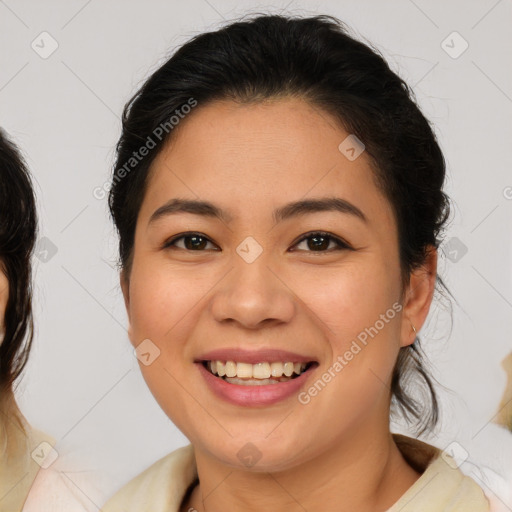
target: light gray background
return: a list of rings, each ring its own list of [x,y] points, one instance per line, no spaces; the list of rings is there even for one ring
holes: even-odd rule
[[[34,260],[36,275],[35,305],[37,329],[33,354],[18,391],[19,403],[30,422],[54,436],[62,449],[88,453],[90,466],[114,475],[105,488],[107,492],[171,450],[188,442],[158,408],[142,379],[125,330],[126,320],[116,267],[116,241],[107,212],[106,200],[95,199],[93,190],[108,181],[120,125],[121,108],[149,73],[178,45],[194,35],[250,11],[335,15],[380,49],[396,71],[412,85],[425,115],[433,122],[448,164],[448,192],[455,202],[454,219],[445,238],[457,237],[468,250],[457,262],[443,256],[439,270],[457,299],[451,335],[448,313],[434,306],[428,323],[420,332],[439,381],[453,392],[439,389],[444,417],[440,434],[430,440],[442,448],[455,438],[478,459],[504,433],[491,424],[507,381],[499,363],[512,349],[512,122],[512,72],[510,68],[512,4],[510,0],[454,1],[351,1],[239,2],[232,0],[147,1],[97,0],[50,1],[0,0],[0,123],[22,148],[36,181],[42,236],[53,242],[58,252],[45,263],[44,247]],[[440,45],[455,30],[470,44],[459,58],[451,58]],[[47,31],[59,46],[46,60],[30,47],[33,41],[48,50],[52,41],[41,33]],[[462,42],[452,38],[447,41],[457,52]]]

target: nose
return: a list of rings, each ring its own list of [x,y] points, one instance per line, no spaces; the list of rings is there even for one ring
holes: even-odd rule
[[[271,268],[263,254],[255,261],[248,263],[235,254],[233,259],[234,267],[219,284],[211,301],[211,311],[216,321],[223,323],[231,323],[247,329],[256,329],[266,326],[290,322],[296,311],[296,304],[293,292],[275,269]]]

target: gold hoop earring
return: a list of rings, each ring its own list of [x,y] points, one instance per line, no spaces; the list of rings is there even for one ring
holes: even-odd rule
[[[416,335],[417,333],[417,331],[415,327],[412,323],[411,321],[411,325],[413,330]]]

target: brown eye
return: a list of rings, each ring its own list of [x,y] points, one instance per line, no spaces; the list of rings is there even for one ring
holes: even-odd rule
[[[312,250],[327,250],[329,247],[331,241],[329,237],[324,236],[320,235],[315,235],[307,238],[307,242],[308,248]]]
[[[201,251],[207,249],[209,249],[208,244],[214,245],[208,238],[203,235],[199,233],[191,233],[176,237],[169,241],[165,243],[165,248],[177,248],[190,251]]]
[[[309,234],[301,239],[295,246],[301,250],[305,250],[308,252],[329,252],[333,250],[349,249],[349,246],[338,238],[328,233],[320,232],[315,232]],[[300,245],[305,243],[306,247],[300,248]]]
[[[190,236],[184,237],[185,242],[184,244],[187,250],[200,250],[205,248],[208,242],[207,241],[204,237],[193,235],[195,236]]]

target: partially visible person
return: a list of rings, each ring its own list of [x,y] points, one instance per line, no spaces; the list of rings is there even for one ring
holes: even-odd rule
[[[14,397],[15,386],[27,362],[33,337],[31,266],[31,257],[36,238],[37,218],[34,194],[29,173],[19,151],[0,128],[0,512],[16,512],[21,511],[34,479],[54,443],[52,438],[30,426],[19,410]]]
[[[481,484],[489,497],[491,508],[494,512],[508,512],[512,510],[512,367],[512,352],[503,359],[501,365],[507,377],[507,382],[502,397],[491,422],[470,438],[464,441],[464,447],[470,452],[474,462],[468,460],[461,466],[461,470]]]
[[[95,477],[83,461],[78,459],[75,452],[56,442],[52,437],[32,427],[22,414],[15,400],[15,388],[29,357],[33,336],[31,260],[37,234],[37,216],[35,199],[29,172],[17,148],[0,128],[0,512],[82,512],[97,511],[94,500],[100,500]]]

